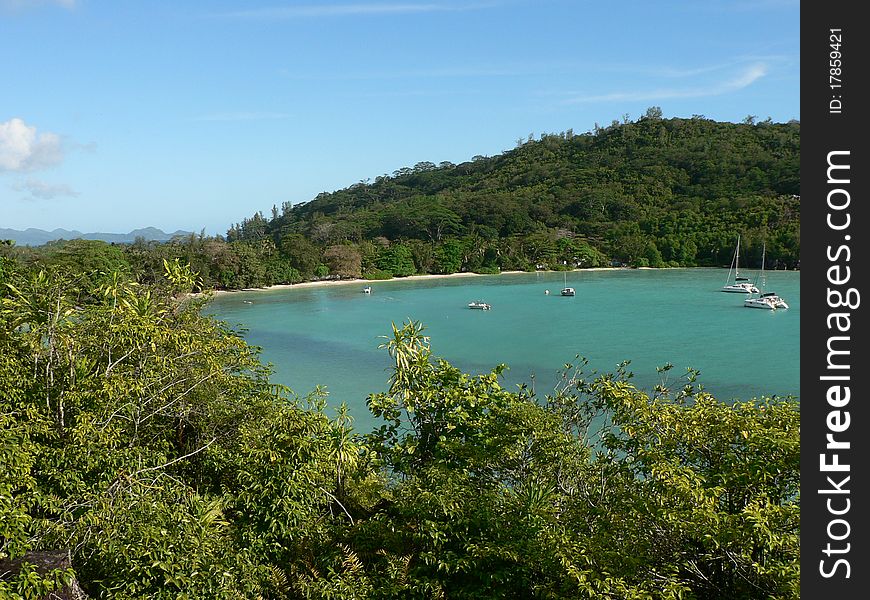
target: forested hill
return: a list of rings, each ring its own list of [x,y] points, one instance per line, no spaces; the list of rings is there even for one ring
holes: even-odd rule
[[[463,164],[422,162],[333,193],[324,193],[302,205],[273,207],[271,221],[258,214],[229,229],[229,240],[251,240],[267,235],[302,234],[314,243],[326,245],[384,237],[388,240],[420,240],[438,244],[451,237],[481,239],[501,250],[494,254],[530,253],[508,246],[519,238],[545,247],[563,237],[579,239],[613,259],[632,264],[728,265],[737,233],[742,233],[747,261],[760,260],[762,240],[776,265],[794,267],[799,259],[799,123],[746,122],[739,124],[718,122],[699,117],[688,119],[661,119],[653,109],[636,122],[617,123],[579,136],[570,131],[519,142],[516,148],[494,157],[477,157]],[[546,247],[542,256],[527,255],[531,261],[547,262]]]
[[[139,240],[123,247],[83,240],[56,242],[36,249],[0,245],[0,256],[9,254],[26,263],[97,274],[119,269],[130,272],[141,282],[156,282],[167,260],[181,259],[199,274],[203,287],[237,289],[323,278],[390,278],[415,274],[580,268],[622,264],[634,266],[729,266],[737,237],[741,236],[741,266],[757,270],[766,243],[766,269],[794,268],[799,265],[800,208],[799,191],[800,123],[721,123],[702,118],[662,120],[659,111],[651,108],[643,118],[578,135],[570,131],[519,141],[516,148],[494,157],[480,156],[461,164],[423,162],[332,193],[323,193],[304,205],[273,207],[270,219],[259,212],[230,228],[226,238],[192,235],[163,242]]]

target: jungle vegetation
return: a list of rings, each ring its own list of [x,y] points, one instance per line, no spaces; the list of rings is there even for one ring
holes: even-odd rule
[[[236,332],[200,311],[208,296],[190,296],[199,276],[183,260],[165,260],[160,272],[141,282],[128,269],[101,270],[126,263],[108,250],[90,271],[34,266],[0,257],[0,564],[38,550],[63,549],[71,552],[72,569],[41,573],[28,565],[16,572],[0,570],[0,598],[37,598],[75,579],[91,597],[144,598],[518,598],[729,598],[798,598],[799,592],[799,405],[778,397],[724,404],[705,392],[691,371],[680,377],[663,365],[660,385],[646,393],[633,387],[627,364],[610,374],[585,373],[582,359],[566,366],[561,384],[546,396],[500,385],[501,365],[484,374],[463,373],[436,355],[421,323],[385,324],[384,350],[394,359],[387,392],[368,396],[367,405],[380,424],[374,431],[356,432],[345,408],[329,418],[318,390],[304,397],[270,382],[268,369]]]

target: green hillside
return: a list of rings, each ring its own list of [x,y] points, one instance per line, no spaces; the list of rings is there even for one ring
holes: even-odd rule
[[[191,235],[163,243],[141,239],[123,248],[122,266],[144,282],[154,281],[163,268],[163,260],[184,259],[201,276],[203,287],[235,289],[329,277],[387,278],[414,274],[580,268],[616,265],[645,266],[729,266],[738,234],[742,235],[741,265],[758,269],[765,243],[768,269],[799,268],[800,211],[799,186],[800,123],[745,122],[736,125],[702,118],[662,119],[658,109],[652,108],[636,122],[619,122],[579,135],[570,131],[517,141],[517,147],[494,157],[477,156],[463,164],[421,162],[293,206],[273,206],[269,218],[259,211],[230,228],[226,238]],[[84,267],[119,251],[81,240],[54,243],[35,250],[16,249],[23,262]]]
[[[546,134],[495,157],[479,157],[461,164],[423,162],[336,192],[321,194],[310,202],[274,211],[271,221],[256,215],[229,230],[229,240],[246,240],[297,233],[323,245],[370,240],[381,236],[390,240],[418,240],[437,245],[451,238],[479,238],[485,248],[516,250],[496,255],[519,254],[518,262],[553,262],[552,249],[558,251],[558,238],[578,238],[613,259],[636,264],[722,265],[729,261],[737,232],[744,234],[747,260],[760,260],[762,240],[766,240],[774,265],[794,267],[799,259],[799,123],[721,123],[702,118],[661,120],[653,110],[636,122],[619,123],[584,134]],[[503,268],[528,266],[521,264],[497,264]]]

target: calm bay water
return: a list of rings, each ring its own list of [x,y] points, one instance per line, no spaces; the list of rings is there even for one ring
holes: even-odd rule
[[[589,359],[589,368],[608,373],[622,360],[630,360],[636,386],[648,389],[660,381],[654,367],[672,362],[671,383],[690,366],[701,371],[699,379],[709,391],[722,400],[770,395],[799,395],[800,272],[767,272],[767,287],[786,299],[791,308],[774,312],[743,308],[744,295],[719,292],[728,271],[717,269],[667,269],[568,272],[567,283],[578,291],[576,297],[560,297],[565,275],[558,273],[531,273],[457,278],[372,282],[373,294],[361,293],[366,283],[238,293],[218,296],[207,310],[228,323],[246,328],[245,340],[262,348],[262,358],[274,365],[273,381],[286,384],[302,396],[319,384],[327,387],[330,406],[348,403],[359,431],[367,431],[374,424],[365,407],[366,394],[385,390],[391,364],[385,350],[378,349],[379,336],[390,334],[390,324],[415,319],[425,323],[434,353],[469,373],[487,372],[501,362],[511,367],[504,379],[505,388],[533,381],[539,395],[551,391],[562,366],[579,354]],[[466,308],[471,300],[483,300],[494,306],[489,312]]]

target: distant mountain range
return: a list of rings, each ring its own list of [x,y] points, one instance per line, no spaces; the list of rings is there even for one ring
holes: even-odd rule
[[[159,229],[151,227],[134,230],[128,233],[104,233],[100,232],[84,233],[74,230],[56,229],[52,231],[30,228],[23,231],[19,230],[0,228],[0,240],[11,239],[18,245],[37,246],[53,241],[62,239],[67,240],[75,239],[96,240],[118,243],[131,243],[141,236],[144,240],[167,241],[177,236],[188,236],[191,232],[179,230],[171,233],[166,233]]]

